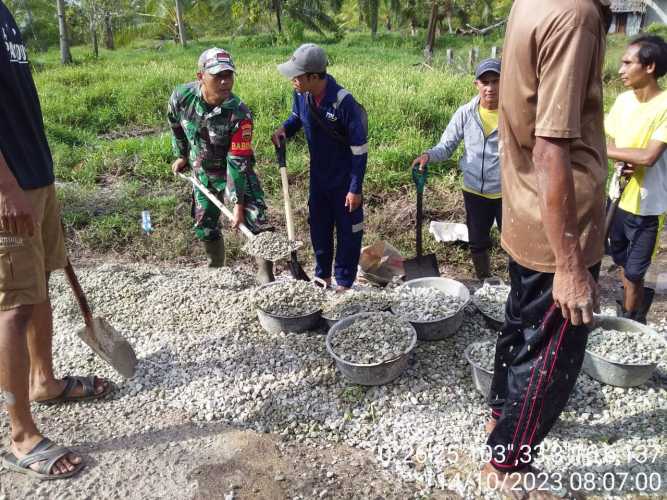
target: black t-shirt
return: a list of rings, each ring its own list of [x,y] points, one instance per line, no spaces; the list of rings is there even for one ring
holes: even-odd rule
[[[46,138],[38,96],[30,70],[25,46],[15,21],[4,3],[0,0],[0,85],[0,150],[21,188],[26,190],[44,187],[54,183],[53,162]]]

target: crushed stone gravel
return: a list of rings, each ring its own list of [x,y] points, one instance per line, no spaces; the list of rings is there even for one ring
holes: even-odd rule
[[[330,339],[332,351],[340,358],[350,363],[370,365],[380,363],[394,359],[407,351],[416,335],[415,331],[409,323],[389,313],[369,313],[354,319],[351,324],[334,332]]]
[[[243,251],[250,255],[268,260],[275,261],[288,257],[291,252],[296,250],[302,246],[301,242],[288,240],[284,234],[273,231],[264,231],[255,236],[256,237],[249,241],[243,246]]]
[[[474,293],[472,298],[473,302],[479,309],[483,313],[497,321],[503,322],[505,317],[505,308],[510,291],[510,287],[506,285],[490,285],[486,283]]]
[[[284,280],[267,285],[258,290],[254,298],[254,302],[255,306],[270,314],[287,317],[296,317],[308,315],[322,309],[323,304],[326,298],[325,291],[310,282],[298,280]]]
[[[635,332],[608,330],[598,327],[589,334],[587,349],[593,353],[613,362],[630,365],[644,365],[656,363],[665,358],[667,350],[667,344],[650,336]]]
[[[396,314],[412,322],[424,322],[441,320],[450,317],[459,311],[466,301],[457,296],[451,295],[435,288],[420,288],[402,287],[397,289],[392,311]]]
[[[322,315],[326,318],[334,320],[339,320],[343,318],[359,312],[375,312],[384,311],[390,308],[393,300],[393,292],[381,289],[366,287],[364,288],[354,289],[341,294],[337,293],[330,293],[327,301],[324,306]]]
[[[327,354],[321,332],[301,334],[267,334],[258,323],[252,303],[256,290],[252,276],[237,269],[160,268],[143,264],[109,265],[79,269],[81,283],[97,316],[103,316],[132,342],[140,359],[136,376],[126,382],[95,357],[74,333],[83,323],[62,272],[51,277],[51,294],[54,311],[56,373],[63,374],[95,374],[110,377],[118,387],[109,399],[95,404],[32,408],[38,422],[49,422],[63,430],[51,436],[68,444],[82,445],[103,464],[105,454],[114,453],[121,437],[132,436],[132,457],[113,456],[120,460],[118,473],[94,472],[78,481],[36,485],[27,495],[34,498],[89,498],[94,490],[108,497],[133,496],[133,481],[151,481],[155,491],[146,497],[157,497],[162,484],[181,486],[184,497],[193,495],[177,462],[154,478],[142,478],[144,447],[142,436],[160,434],[162,416],[172,411],[185,412],[192,426],[220,423],[280,435],[282,440],[321,446],[336,442],[372,452],[388,477],[415,485],[415,499],[445,489],[467,498],[479,498],[476,473],[483,460],[486,438],[483,427],[489,413],[483,397],[476,392],[463,351],[471,342],[496,338],[474,306],[466,307],[464,323],[455,336],[444,341],[419,343],[406,375],[385,386],[364,388],[346,383]],[[558,423],[543,444],[543,451],[535,465],[547,471],[562,473],[564,481],[586,472],[600,478],[606,474],[661,475],[664,489],[667,461],[658,458],[667,456],[667,392],[664,383],[667,368],[662,361],[655,376],[644,386],[633,388],[606,387],[582,373]],[[630,498],[637,493],[633,483],[617,481],[612,495],[607,495],[600,480],[586,493],[613,498]],[[7,436],[8,422],[4,411],[0,415],[0,429]],[[667,334],[666,322],[654,326],[662,335]],[[0,484],[13,479],[8,473],[0,475]]]

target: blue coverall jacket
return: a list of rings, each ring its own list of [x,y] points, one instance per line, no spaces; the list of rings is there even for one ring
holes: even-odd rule
[[[332,137],[310,116],[307,94],[294,93],[292,114],[283,124],[288,138],[293,136],[303,127],[310,154],[310,179],[309,216],[311,239],[315,251],[316,265],[315,275],[321,278],[330,278],[334,254],[333,231],[336,227],[336,255],[335,270],[336,283],[349,288],[355,281],[363,233],[363,207],[351,212],[345,206],[345,198],[348,192],[361,195],[368,154],[366,126],[361,108],[350,93],[337,84],[333,76],[327,75],[325,94],[315,110],[325,124],[346,138],[349,145],[344,144]]]

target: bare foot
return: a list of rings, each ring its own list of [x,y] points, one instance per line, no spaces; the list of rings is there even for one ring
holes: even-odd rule
[[[19,460],[23,459],[43,438],[43,436],[36,434],[19,442],[12,440],[10,446],[10,452]],[[55,475],[59,475],[74,471],[76,467],[82,462],[82,458],[78,455],[74,453],[70,453],[57,461],[52,467],[49,473]],[[30,469],[37,471],[42,462],[40,461],[29,466]]]
[[[66,380],[54,380],[56,379],[36,387],[31,387],[30,394],[30,401],[44,401],[55,398],[61,395],[65,389],[66,384]],[[106,380],[95,376],[95,381],[94,386],[95,390],[95,394],[101,394],[108,389],[110,382]],[[72,397],[84,396],[84,388],[79,382],[70,393]]]
[[[350,290],[350,289],[351,288],[338,285],[336,288],[336,293],[341,294],[346,292]]]
[[[499,493],[509,498],[517,500],[555,500],[563,498],[563,497],[550,492],[548,486],[541,487],[541,483],[538,477],[539,471],[531,467],[527,467],[519,471],[508,473],[500,472],[489,463],[486,463],[481,471],[481,475],[482,487]],[[529,487],[540,487],[539,489],[529,489]]]
[[[497,420],[493,418],[489,418],[485,425],[485,432],[488,434],[492,433],[495,428],[497,424]]]

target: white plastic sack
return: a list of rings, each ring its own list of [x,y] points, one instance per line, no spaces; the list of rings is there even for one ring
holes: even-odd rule
[[[438,242],[469,241],[468,229],[466,224],[434,221],[431,221],[429,227],[429,231]]]

